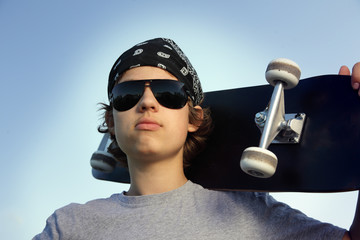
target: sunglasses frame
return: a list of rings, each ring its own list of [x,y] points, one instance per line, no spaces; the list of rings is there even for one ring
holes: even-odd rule
[[[110,97],[110,101],[112,104],[114,109],[118,111],[125,111],[129,110],[138,104],[144,93],[146,87],[149,87],[158,103],[162,106],[167,108],[174,109],[180,109],[185,106],[189,99],[189,91],[186,89],[185,84],[179,81],[171,79],[147,79],[141,80],[126,81],[116,84],[112,90]],[[131,93],[122,93],[121,90],[133,92]],[[166,91],[165,92],[166,88],[173,88]]]

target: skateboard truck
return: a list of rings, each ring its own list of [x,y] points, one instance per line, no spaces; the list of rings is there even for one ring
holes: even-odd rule
[[[107,151],[108,148],[111,144],[110,134],[106,133],[103,137],[97,151],[93,153],[92,158],[91,156],[90,164],[92,168],[98,170],[102,172],[112,172],[114,169],[116,165],[116,160],[115,162],[114,156]]]
[[[266,71],[266,79],[274,88],[270,102],[264,111],[258,112],[255,116],[255,122],[262,133],[259,145],[259,147],[250,147],[245,149],[240,160],[240,168],[246,173],[253,176],[261,178],[269,178],[275,173],[278,161],[276,155],[267,149],[271,143],[298,143],[300,139],[302,130],[306,115],[304,113],[290,114],[285,114],[284,99],[284,89],[289,89],[295,87],[299,82],[301,71],[298,65],[294,62],[290,60],[282,58],[272,60],[269,64]]]
[[[305,113],[298,113],[294,114],[284,114],[281,123],[278,130],[279,130],[278,134],[274,138],[271,143],[274,144],[294,144],[299,143],[302,131],[303,126],[305,121],[306,115]],[[268,113],[269,108],[267,106],[264,111],[258,112],[255,116],[255,122],[261,133],[263,133]]]

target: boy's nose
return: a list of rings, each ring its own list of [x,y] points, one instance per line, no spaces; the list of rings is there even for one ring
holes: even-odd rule
[[[149,110],[154,111],[158,111],[159,107],[159,104],[156,99],[150,88],[149,84],[146,84],[145,86],[143,95],[139,101],[138,106],[139,111],[145,111]]]

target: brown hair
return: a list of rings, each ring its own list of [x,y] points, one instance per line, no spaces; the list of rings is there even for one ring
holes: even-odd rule
[[[197,131],[188,133],[184,146],[184,158],[183,162],[184,168],[191,166],[191,162],[197,154],[199,154],[205,147],[207,138],[211,132],[213,127],[209,108],[203,108],[203,114],[201,114],[200,110],[195,108],[190,100],[188,105],[189,109],[189,122],[198,126]],[[104,111],[103,116],[103,122],[98,128],[99,133],[110,133],[111,138],[112,142],[109,147],[108,150],[115,158],[118,161],[124,166],[127,167],[127,158],[125,153],[121,150],[116,141],[116,136],[109,131],[109,120],[113,117],[112,112],[113,108],[111,104],[109,105],[101,103],[102,107],[99,109]]]

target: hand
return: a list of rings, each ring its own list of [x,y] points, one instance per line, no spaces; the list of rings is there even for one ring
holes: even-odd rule
[[[360,96],[360,61],[353,66],[352,72],[351,83],[351,84],[354,90],[358,91],[358,95]],[[351,75],[349,68],[346,66],[342,66],[339,71],[339,75]]]

